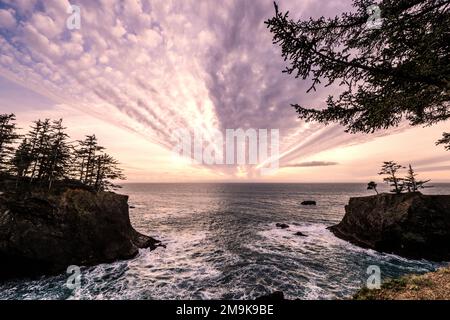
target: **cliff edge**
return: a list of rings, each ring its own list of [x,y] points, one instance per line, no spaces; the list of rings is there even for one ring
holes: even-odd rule
[[[138,254],[139,248],[146,248],[155,249],[160,242],[150,237],[138,233],[131,225],[129,217],[128,196],[120,195],[110,192],[101,192],[97,193],[80,189],[68,189],[56,194],[36,193],[17,194],[13,193],[0,193],[0,260],[2,264],[0,271],[0,279],[27,277],[64,272],[69,265],[92,265],[132,258]]]
[[[382,194],[374,196],[351,198],[345,209],[346,213],[342,221],[338,224],[329,228],[336,236],[360,246],[415,259],[426,259],[436,261],[450,261],[450,195],[425,195],[418,193],[392,194]]]

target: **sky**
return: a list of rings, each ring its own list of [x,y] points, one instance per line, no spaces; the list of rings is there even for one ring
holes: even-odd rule
[[[411,128],[406,125],[371,135],[346,133],[341,126],[306,123],[298,118],[290,104],[294,103],[317,108],[324,107],[326,96],[340,92],[337,86],[322,88],[313,93],[306,93],[310,83],[281,72],[287,66],[263,22],[274,15],[273,1],[267,0],[173,0],[73,0],[0,0],[0,113],[16,113],[20,127],[25,131],[34,119],[63,119],[73,140],[82,139],[85,135],[95,133],[103,146],[120,161],[130,182],[353,182],[381,181],[378,172],[382,161],[394,160],[405,165],[412,164],[423,178],[429,178],[436,182],[450,182],[450,154],[435,144],[443,132],[450,130],[449,122],[426,128],[419,127]],[[279,130],[279,154],[276,158],[279,168],[270,174],[262,174],[259,165],[230,165],[194,163],[172,154],[177,144],[172,133],[180,129],[201,131],[207,144],[216,133],[238,128]],[[290,10],[292,18],[334,16],[351,9],[351,1],[313,0],[279,1],[280,10]],[[72,18],[71,4],[80,7],[80,29],[69,29],[66,22]]]

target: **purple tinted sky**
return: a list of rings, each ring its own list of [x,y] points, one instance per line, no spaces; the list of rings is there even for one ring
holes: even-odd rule
[[[175,1],[159,0],[127,0],[71,1],[81,8],[81,30],[70,31],[66,27],[68,0],[1,0],[0,8],[0,112],[16,112],[25,127],[32,118],[63,116],[72,126],[75,137],[95,130],[103,133],[104,141],[125,165],[132,180],[161,180],[176,181],[187,177],[191,180],[215,180],[258,179],[252,167],[195,167],[180,163],[168,163],[169,151],[173,146],[170,133],[177,128],[201,128],[205,133],[232,128],[278,128],[281,134],[282,171],[268,180],[347,181],[370,178],[384,158],[415,162],[441,180],[450,180],[445,152],[432,145],[446,126],[424,129],[418,128],[394,135],[394,131],[380,133],[375,136],[345,134],[342,127],[306,124],[297,119],[290,103],[320,107],[328,94],[338,92],[339,88],[333,87],[306,95],[308,83],[281,73],[285,65],[263,22],[274,13],[272,1],[236,0],[232,1],[194,0]],[[279,1],[281,10],[290,10],[293,17],[333,16],[351,8],[351,1],[298,1]],[[421,155],[406,145],[403,140],[418,136],[416,143],[423,143]],[[363,169],[356,174],[350,169],[356,166]],[[165,173],[155,178],[157,172]]]

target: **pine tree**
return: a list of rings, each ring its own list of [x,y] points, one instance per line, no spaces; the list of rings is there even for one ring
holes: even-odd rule
[[[55,181],[60,180],[78,179],[81,183],[98,191],[108,190],[118,188],[112,181],[125,179],[117,161],[110,155],[103,153],[105,147],[99,146],[95,135],[86,136],[85,140],[78,142],[78,147],[74,148],[69,142],[69,137],[65,132],[66,128],[62,124],[63,120],[52,121],[48,119],[34,121],[30,130],[18,146],[14,149],[13,144],[20,136],[16,134],[15,115],[0,115],[0,162],[1,168],[7,165],[17,178],[17,186],[24,177],[29,177],[29,184],[47,185],[50,190]]]
[[[404,188],[405,188],[410,192],[416,192],[420,189],[428,188],[424,185],[432,180],[426,180],[424,181],[415,179],[417,175],[414,171],[410,163],[407,176],[405,177],[403,182]]]
[[[30,151],[32,158],[30,177],[33,178],[37,169],[38,161],[38,156],[36,150],[38,149],[39,141],[39,137],[42,125],[42,120],[38,120],[33,122],[33,125],[31,125],[31,129],[27,135],[29,144],[30,144]]]
[[[51,123],[50,119],[45,119],[42,123],[39,139],[39,144],[36,150],[38,157],[38,166],[37,179],[41,181],[45,179],[49,170],[50,161],[51,145]]]
[[[26,138],[25,138],[15,151],[15,154],[11,162],[18,177],[19,178],[26,177],[33,161],[32,146]]]
[[[289,64],[284,72],[302,79],[310,79],[312,84],[308,92],[314,89],[323,82],[325,86],[336,84],[341,87],[340,94],[331,96],[326,100],[327,108],[317,108],[318,106],[293,105],[300,117],[306,121],[317,121],[324,124],[339,123],[352,133],[361,132],[368,133],[397,126],[406,119],[412,126],[421,125],[431,125],[450,119],[450,92],[449,77],[450,45],[448,27],[450,23],[449,0],[353,0],[353,10],[333,17],[323,17],[295,20],[291,19],[288,12],[281,12],[275,4],[275,16],[265,23],[273,35],[273,42],[281,47],[282,56]],[[375,6],[380,13],[377,18],[370,8]],[[379,25],[373,28],[372,18],[376,19]]]
[[[102,191],[119,188],[120,187],[116,185],[111,181],[118,180],[124,180],[125,178],[123,174],[121,169],[118,167],[119,163],[114,158],[107,154],[103,154],[96,157],[95,162],[95,182],[93,186],[98,191]]]
[[[33,162],[31,172],[31,178],[30,183],[36,179],[41,179],[45,172],[48,161],[48,156],[50,148],[50,132],[51,124],[49,119],[45,119],[44,121],[39,120],[35,121],[28,135],[32,148]]]
[[[79,181],[88,185],[93,185],[95,181],[96,177],[95,169],[96,165],[95,161],[98,153],[104,150],[104,147],[98,145],[97,139],[95,135],[89,135],[82,141],[78,141],[79,147],[76,151],[76,156],[78,169],[78,173]]]
[[[10,164],[10,158],[14,155],[14,150],[13,146],[15,142],[20,136],[16,132],[17,128],[15,122],[16,118],[14,114],[0,114],[0,171],[5,172],[8,168],[8,164]]]
[[[70,163],[69,162],[71,158],[71,150],[69,145],[67,141],[69,137],[64,131],[66,128],[62,126],[62,119],[57,121],[53,121],[52,125],[50,129],[49,150],[46,170],[44,171],[44,175],[49,184],[50,189],[54,180],[62,179],[68,176],[69,172]]]
[[[397,194],[399,194],[403,192],[404,185],[402,183],[403,179],[402,178],[398,178],[396,175],[399,169],[403,169],[404,167],[392,161],[388,161],[383,163],[382,169],[379,175],[388,175],[383,180],[387,183],[393,188],[391,191]]]
[[[368,183],[367,190],[373,190],[377,193],[375,194],[379,194],[377,190],[377,183],[376,183],[373,181],[372,181]]]

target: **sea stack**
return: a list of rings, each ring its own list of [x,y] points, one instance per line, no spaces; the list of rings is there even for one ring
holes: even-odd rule
[[[315,206],[317,205],[316,201],[310,200],[306,201],[304,201],[300,204],[302,205],[307,206]]]
[[[67,267],[71,265],[85,266],[131,258],[137,255],[139,248],[147,248],[154,249],[159,245],[159,241],[139,233],[131,226],[129,217],[128,196],[120,195],[110,192],[94,192],[87,190],[70,188],[58,193],[33,192],[17,194],[4,192],[0,197],[0,260],[2,264],[0,271],[0,279],[27,277],[54,274],[65,272]]]
[[[342,221],[338,224],[329,228],[336,236],[360,246],[373,249],[382,252],[393,253],[404,257],[418,259],[426,259],[436,261],[450,261],[450,195],[424,195],[416,191],[415,193],[393,194],[383,194],[365,197],[351,198],[349,203],[345,208],[346,213]]]

